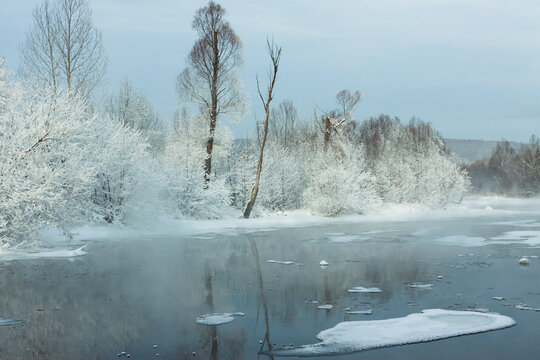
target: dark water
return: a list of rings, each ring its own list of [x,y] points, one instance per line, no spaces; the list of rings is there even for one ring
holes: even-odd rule
[[[214,234],[197,237],[175,237],[90,243],[87,256],[72,259],[11,261],[0,264],[0,317],[22,319],[23,324],[0,327],[0,359],[118,359],[117,354],[124,351],[133,359],[268,359],[260,351],[259,340],[263,340],[264,350],[268,350],[267,338],[271,347],[316,343],[316,334],[343,321],[384,319],[403,316],[429,308],[456,309],[486,308],[514,318],[518,325],[509,329],[427,343],[375,350],[342,356],[349,359],[540,359],[540,312],[517,310],[514,305],[525,303],[532,307],[540,307],[540,259],[532,258],[529,266],[519,266],[518,261],[522,255],[540,255],[540,249],[518,244],[507,244],[465,248],[438,244],[433,239],[454,234],[489,237],[515,230],[540,231],[540,226],[494,225],[495,221],[540,220],[536,213],[503,216],[425,221],[348,224],[243,233]],[[206,313],[245,312],[230,323],[218,326],[196,325],[196,317]],[[353,294],[346,291],[353,286],[380,287],[381,294]],[[351,242],[332,242],[333,233],[362,235]],[[343,310],[348,307],[357,310],[373,309],[373,315],[348,315]],[[414,282],[435,284],[431,290],[412,289],[405,285]],[[313,300],[335,306],[330,310],[319,310]],[[267,260],[296,261],[294,265],[270,264]],[[324,258],[330,265],[322,269],[318,263]],[[504,296],[504,301],[494,301],[493,296]]]

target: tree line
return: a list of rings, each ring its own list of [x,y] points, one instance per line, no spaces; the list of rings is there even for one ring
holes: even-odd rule
[[[0,67],[0,240],[6,244],[32,243],[41,229],[52,227],[61,228],[68,234],[73,225],[93,223],[137,223],[162,216],[203,219],[291,212],[305,212],[328,216],[372,211],[385,203],[418,203],[437,208],[460,200],[469,187],[468,174],[454,162],[439,134],[426,122],[415,119],[403,124],[398,118],[382,115],[359,122],[352,117],[361,100],[360,91],[341,90],[335,97],[336,109],[317,109],[312,120],[300,119],[293,102],[287,99],[276,105],[272,101],[279,88],[279,68],[283,50],[272,41],[266,41],[270,68],[265,84],[257,78],[258,92],[265,119],[256,125],[254,138],[235,139],[223,120],[229,116],[241,116],[247,108],[237,71],[242,62],[242,42],[226,19],[225,8],[212,1],[195,12],[192,28],[199,35],[187,58],[187,66],[177,77],[178,98],[189,106],[177,111],[170,127],[163,123],[147,97],[127,79],[103,104],[95,102],[92,95],[103,82],[106,65],[101,33],[92,23],[92,14],[87,0],[57,0],[53,4],[46,1],[34,9],[33,24],[20,48],[21,64],[17,80],[13,80],[2,59]]]

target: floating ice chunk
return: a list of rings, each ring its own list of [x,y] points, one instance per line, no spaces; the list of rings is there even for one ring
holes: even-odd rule
[[[442,280],[444,277],[440,275],[438,276],[437,277],[438,280]]]
[[[312,300],[311,303],[313,304],[317,304],[320,302],[317,300]]]
[[[488,206],[485,207],[485,210],[493,210],[493,208],[492,207],[488,205]]]
[[[206,314],[201,316],[197,318],[196,323],[203,325],[219,325],[228,323],[234,321],[234,316],[243,316],[246,314],[239,312],[234,313],[220,313]]]
[[[77,248],[45,248],[15,249],[4,249],[0,250],[0,261],[27,260],[48,259],[71,258],[86,255],[86,251],[82,250],[88,245]]]
[[[499,301],[501,301],[505,300],[504,297],[495,296],[494,295],[493,300]]]
[[[533,308],[526,305],[528,304],[523,304],[521,303],[517,305],[516,304],[515,308],[521,310],[528,310],[533,311],[540,312],[540,308]]]
[[[323,304],[325,305],[320,305],[316,308],[324,310],[329,310],[333,308],[333,305],[329,304]]]
[[[0,326],[9,325],[19,324],[23,322],[22,321],[17,319],[8,319],[0,318]]]
[[[277,264],[290,265],[295,263],[292,261],[288,261],[272,260],[267,260],[267,263],[275,263]]]
[[[349,293],[380,293],[382,292],[381,289],[380,289],[376,287],[367,288],[363,287],[354,287],[348,290]]]
[[[316,336],[321,342],[316,344],[306,345],[290,349],[284,349],[267,352],[266,354],[277,356],[319,356],[344,354],[358,351],[439,340],[457,336],[466,335],[502,329],[517,324],[512,318],[494,313],[481,313],[469,311],[457,311],[437,309],[430,309],[404,317],[384,320],[341,322],[334,327],[321,332]]]
[[[340,243],[346,243],[351,242],[357,240],[367,240],[368,238],[363,236],[355,235],[333,235],[335,236],[330,236],[329,239],[331,242]]]
[[[528,265],[530,262],[530,260],[528,259],[529,258],[523,257],[519,259],[519,264],[522,265]]]
[[[432,289],[433,285],[433,284],[414,283],[413,283],[409,284],[406,285],[411,288],[426,289]]]
[[[327,261],[323,260],[321,261],[320,261],[319,265],[322,266],[327,266],[329,265]]]
[[[358,310],[356,311],[350,310],[344,311],[348,314],[353,315],[371,315],[373,314],[373,310],[369,309],[371,310]]]

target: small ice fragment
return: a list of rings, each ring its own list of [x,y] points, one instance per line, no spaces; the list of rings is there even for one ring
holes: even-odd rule
[[[346,311],[351,311],[351,307],[347,307],[342,310],[345,311],[348,312]]]
[[[292,261],[288,261],[272,260],[267,260],[267,263],[273,263],[277,264],[290,265],[295,263]]]
[[[158,346],[157,345],[153,345],[153,348],[157,348]]]
[[[126,355],[126,351],[125,353],[124,351],[119,354],[122,356]]]
[[[333,308],[333,305],[329,304],[323,304],[325,305],[320,305],[316,308],[324,310],[329,310]]]
[[[499,301],[501,301],[505,300],[504,297],[495,296],[494,295],[493,300]]]
[[[206,314],[199,317],[196,320],[197,323],[203,325],[219,325],[228,323],[234,321],[234,316],[243,316],[246,314],[239,312],[235,313],[220,313]]]
[[[493,210],[493,208],[492,207],[488,205],[488,206],[485,207],[485,210]]]
[[[363,287],[354,287],[348,290],[349,293],[380,293],[382,292],[381,289],[380,289],[376,287],[367,288]]]
[[[523,256],[520,260],[519,258],[519,264],[522,265],[528,265],[530,262],[528,258],[524,257]]]
[[[532,258],[538,258],[538,256],[534,255],[529,256]]]
[[[490,311],[489,309],[485,308],[475,308],[471,310],[471,311],[483,313],[489,313]]]
[[[515,308],[521,310],[528,310],[533,311],[540,312],[540,308],[533,308],[526,305],[528,304],[519,303],[521,304],[516,305]]]
[[[329,265],[327,261],[323,260],[321,261],[320,261],[319,265],[322,266],[327,266]]]
[[[311,303],[313,304],[317,304],[320,302],[317,300],[312,300]]]
[[[8,319],[0,318],[0,326],[9,325],[13,325],[22,323],[22,320],[14,319]]]
[[[367,310],[351,311],[352,310],[346,311],[347,314],[354,315],[371,315],[373,314],[373,310],[369,309],[371,310]]]
[[[438,280],[442,280],[444,277],[440,275],[438,276],[437,277]]]
[[[130,358],[130,354],[127,354],[126,357],[129,358]]]
[[[261,340],[258,341],[259,344],[263,344],[263,341]]]
[[[414,283],[413,283],[406,285],[411,288],[426,289],[431,289],[433,286],[433,284]]]

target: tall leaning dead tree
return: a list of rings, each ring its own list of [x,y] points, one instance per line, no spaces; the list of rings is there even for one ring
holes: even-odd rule
[[[22,61],[21,70],[23,77],[53,88],[55,92],[59,89],[67,89],[69,93],[88,98],[96,87],[102,82],[105,73],[106,63],[101,33],[92,23],[92,12],[87,0],[58,0],[52,7],[47,0],[34,9],[32,26],[26,35],[26,39],[20,46],[20,53]]]
[[[255,183],[252,190],[250,199],[244,212],[244,218],[249,218],[253,207],[255,203],[258,192],[261,173],[262,170],[264,149],[268,133],[268,129],[270,110],[270,104],[273,98],[273,92],[277,75],[281,54],[281,48],[274,44],[273,42],[267,41],[267,47],[271,62],[271,69],[268,74],[269,81],[266,94],[266,98],[264,98],[260,88],[258,78],[257,81],[257,85],[258,93],[265,111],[265,117],[263,135],[260,144],[260,150]]]
[[[192,26],[199,36],[190,53],[187,60],[189,66],[177,77],[177,88],[181,100],[198,104],[202,113],[208,120],[209,130],[206,145],[207,157],[204,164],[206,184],[210,181],[212,169],[212,156],[217,119],[222,114],[234,114],[240,112],[243,108],[243,100],[240,90],[240,83],[236,71],[243,61],[240,54],[242,45],[240,40],[224,17],[226,12],[220,5],[210,1],[207,6],[199,9],[195,14]]]
[[[361,98],[361,93],[358,91],[352,93],[348,90],[341,90],[336,96],[339,108],[330,112],[323,112],[322,120],[319,125],[324,135],[323,147],[325,152],[327,151],[331,138],[332,133],[338,132],[341,125],[350,120],[352,112],[355,110]]]

